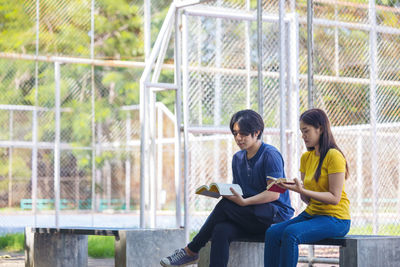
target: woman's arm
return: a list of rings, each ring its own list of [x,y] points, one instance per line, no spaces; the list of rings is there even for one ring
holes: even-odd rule
[[[326,204],[336,205],[340,202],[344,182],[345,178],[345,172],[339,173],[328,174],[329,187],[329,191],[325,192],[320,192],[308,190],[304,188],[302,184],[295,178],[296,185],[284,185],[284,187],[291,190],[299,193],[303,196],[308,198],[308,199],[312,198],[316,200]]]
[[[309,204],[310,198],[304,195],[305,194],[300,194],[301,200],[308,205]],[[302,173],[301,171],[301,178],[303,185],[304,183],[305,173]]]

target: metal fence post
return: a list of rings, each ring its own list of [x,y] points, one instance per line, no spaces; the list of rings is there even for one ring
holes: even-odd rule
[[[370,152],[372,153],[371,157],[372,175],[371,174],[372,182],[372,188],[373,222],[373,233],[378,234],[379,221],[378,204],[378,197],[379,191],[378,186],[379,184],[377,180],[378,168],[378,159],[377,155],[378,151],[377,136],[377,123],[376,90],[376,80],[378,71],[377,64],[378,64],[377,57],[377,46],[376,23],[375,0],[369,0],[369,19],[371,27],[370,32],[370,112],[371,136],[372,146]]]
[[[60,123],[61,110],[60,78],[60,65],[59,61],[54,63],[55,81],[55,132],[54,155],[54,193],[55,215],[55,227],[59,227],[60,200],[60,155],[61,151],[60,146],[60,129],[61,125]]]

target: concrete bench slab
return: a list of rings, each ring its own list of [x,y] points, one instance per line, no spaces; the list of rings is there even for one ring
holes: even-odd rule
[[[350,235],[345,237],[339,237],[326,239],[313,243],[307,243],[310,245],[317,245],[340,246],[340,257],[338,262],[341,267],[400,267],[400,236],[387,236],[365,235]],[[250,266],[255,267],[264,267],[264,236],[255,236],[249,238],[241,239],[233,241],[230,246],[228,267],[246,267]],[[198,266],[203,267],[209,266],[209,258],[211,245],[210,240],[205,247],[200,250],[200,258]]]
[[[115,266],[122,267],[145,266],[159,266],[160,257],[172,254],[176,248],[184,247],[185,243],[185,238],[184,229],[142,229],[134,228],[130,229],[124,228],[92,228],[88,227],[72,228],[28,228],[25,229],[25,266],[28,267],[86,267],[88,260],[87,248],[88,244],[88,235],[92,235],[115,236]]]

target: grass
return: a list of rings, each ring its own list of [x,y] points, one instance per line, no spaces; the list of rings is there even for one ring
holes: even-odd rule
[[[112,236],[89,236],[88,239],[88,254],[90,257],[97,258],[110,258],[114,257],[115,248],[114,245],[115,238]]]
[[[396,236],[400,235],[400,229],[398,224],[386,224],[384,225],[379,225],[378,230],[378,235],[396,235]],[[357,226],[351,227],[351,228],[348,234],[351,235],[373,235],[373,226],[370,224],[363,226]]]
[[[112,236],[88,236],[88,256],[95,258],[110,258],[114,257],[115,248],[114,247],[114,242],[115,238]],[[0,250],[4,250],[8,252],[20,252],[24,251],[24,233],[16,233],[14,234],[7,234],[0,237]]]
[[[9,252],[20,252],[24,250],[24,234],[22,233],[19,233],[15,234],[7,234],[3,236],[0,236],[0,248],[1,250],[5,250]]]

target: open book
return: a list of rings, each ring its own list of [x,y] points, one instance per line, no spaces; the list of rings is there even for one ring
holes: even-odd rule
[[[295,184],[294,180],[290,178],[277,178],[269,176],[266,177],[271,180],[273,181],[269,183],[266,189],[268,190],[266,191],[271,191],[280,193],[284,193],[287,189],[279,187],[277,184],[283,183],[290,184]]]
[[[242,189],[241,188],[239,184],[235,184],[217,183],[211,183],[209,186],[205,185],[203,185],[197,188],[195,192],[197,194],[215,198],[219,198],[221,196],[226,196],[233,195],[233,194],[230,190],[231,187],[237,192],[241,195],[243,195]]]

